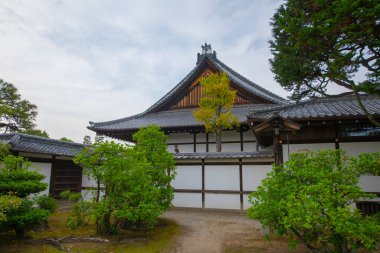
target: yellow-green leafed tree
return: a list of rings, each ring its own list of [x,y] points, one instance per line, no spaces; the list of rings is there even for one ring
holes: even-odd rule
[[[221,143],[222,131],[239,125],[237,116],[232,113],[232,109],[237,91],[230,89],[230,81],[226,72],[215,73],[202,78],[200,82],[202,89],[202,96],[200,100],[199,109],[193,112],[195,119],[200,122],[204,123],[206,132],[213,132],[216,139],[216,148],[217,152],[221,152]]]

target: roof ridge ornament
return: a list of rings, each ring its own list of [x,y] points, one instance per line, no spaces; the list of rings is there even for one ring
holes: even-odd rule
[[[208,45],[206,41],[204,45],[201,45],[202,51],[202,53],[198,53],[197,56],[197,64],[196,62],[197,66],[206,55],[215,59],[216,59],[216,51],[213,51],[210,43]]]

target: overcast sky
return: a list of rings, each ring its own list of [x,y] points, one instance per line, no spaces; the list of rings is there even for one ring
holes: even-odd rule
[[[52,138],[66,137],[81,142],[84,135],[94,135],[86,127],[89,121],[97,122],[116,119],[142,112],[160,98],[175,85],[195,66],[197,53],[201,51],[200,45],[206,42],[211,44],[220,60],[254,82],[279,95],[286,96],[285,91],[274,81],[268,60],[271,56],[268,44],[271,37],[270,19],[282,1],[257,0],[225,1],[135,1],[68,0],[64,1],[10,0],[0,0],[0,78],[15,85],[23,97],[38,106],[37,128],[47,131]]]

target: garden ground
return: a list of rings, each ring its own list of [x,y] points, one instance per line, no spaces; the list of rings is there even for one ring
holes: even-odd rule
[[[180,210],[171,210],[165,213],[164,217],[175,220],[180,226],[180,233],[172,247],[164,252],[173,253],[218,253],[222,252],[227,253],[265,253],[280,253],[295,252],[297,253],[306,252],[304,248],[300,247],[297,251],[289,251],[287,245],[287,241],[283,239],[277,239],[270,241],[263,239],[261,233],[259,222],[248,219],[245,213],[240,212],[214,211],[200,211],[194,210],[190,211]]]
[[[274,239],[270,241],[263,239],[258,221],[249,220],[244,213],[219,211],[183,210],[171,210],[166,212],[156,228],[146,233],[142,232],[121,231],[118,235],[108,237],[111,243],[94,243],[86,242],[64,243],[65,247],[70,248],[72,252],[111,252],[115,253],[120,252],[148,253],[152,252],[175,253],[269,253],[288,253],[292,252],[299,253],[308,252],[301,246],[295,251],[288,250],[286,239]],[[40,243],[42,238],[59,238],[64,236],[85,237],[94,236],[94,225],[89,225],[73,231],[68,230],[65,226],[66,219],[69,215],[69,211],[62,210],[49,217],[49,228],[43,231],[35,232],[29,232],[27,239],[19,240],[11,233],[0,234],[0,252],[24,252],[39,253],[62,252],[52,246]]]

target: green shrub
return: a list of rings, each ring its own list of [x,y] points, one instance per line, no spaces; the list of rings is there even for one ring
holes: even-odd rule
[[[165,134],[160,130],[158,126],[149,126],[140,130],[132,137],[136,144],[135,146],[124,145],[113,142],[96,142],[93,146],[84,148],[73,160],[84,168],[85,173],[97,183],[97,187],[93,210],[93,216],[96,221],[97,234],[106,235],[117,233],[124,221],[126,226],[131,226],[151,228],[157,223],[158,217],[170,207],[174,196],[174,191],[170,184],[175,176],[175,163],[173,155],[167,151],[166,138]],[[102,190],[104,195],[100,196]]]
[[[374,216],[363,216],[358,209],[353,207],[354,203],[359,200],[373,198],[375,195],[364,193],[358,185],[359,177],[362,172],[362,168],[357,168],[358,164],[369,164],[376,166],[376,162],[370,159],[377,159],[377,156],[362,156],[357,159],[352,159],[346,156],[342,150],[321,150],[317,152],[297,153],[291,155],[290,161],[275,167],[262,182],[257,191],[251,194],[249,200],[252,205],[248,210],[248,216],[260,221],[263,226],[272,228],[279,235],[285,235],[289,237],[291,246],[301,242],[313,252],[354,252],[362,246],[370,250],[375,248],[379,241],[380,235],[380,225],[378,217]]]
[[[43,196],[38,196],[36,199],[36,201],[39,207],[45,210],[49,211],[49,213],[54,213],[58,207],[58,201],[55,199],[51,197],[46,195],[41,195]]]
[[[72,191],[68,190],[67,190],[62,192],[61,191],[60,196],[64,199],[69,200],[75,202],[72,207],[72,211],[66,222],[67,227],[71,229],[75,229],[83,225],[84,225],[88,224],[91,217],[92,209],[93,205],[92,202],[86,201],[83,200],[81,193],[70,192]]]

